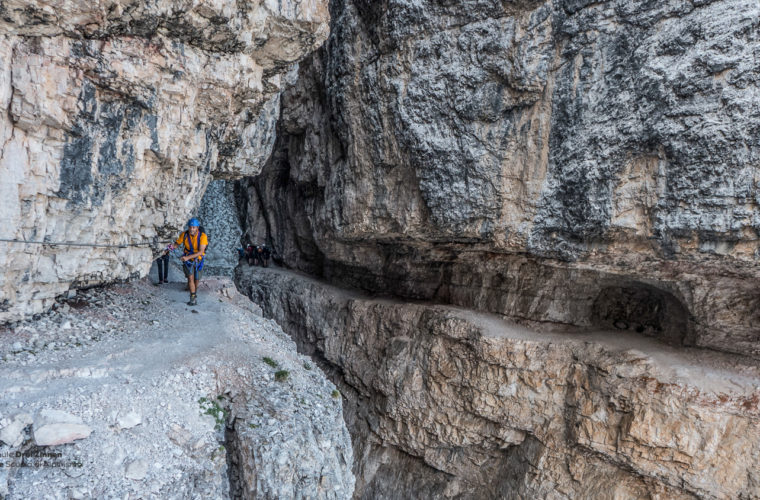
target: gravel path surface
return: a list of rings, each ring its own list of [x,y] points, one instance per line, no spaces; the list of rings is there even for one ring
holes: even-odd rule
[[[241,295],[227,278],[209,278],[202,283],[197,307],[186,306],[188,295],[180,281],[156,287],[147,280],[81,292],[38,319],[1,327],[0,354],[0,498],[229,498],[256,491],[277,496],[347,498],[353,489],[351,442],[342,419],[342,403],[334,387],[310,361],[296,353],[295,345],[274,322],[261,317],[259,308]],[[59,445],[41,446],[47,430]]]

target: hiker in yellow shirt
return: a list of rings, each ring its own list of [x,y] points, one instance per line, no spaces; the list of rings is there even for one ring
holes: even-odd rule
[[[187,305],[197,305],[197,289],[201,278],[205,255],[205,250],[208,244],[208,239],[206,234],[200,230],[200,223],[198,219],[192,218],[188,223],[188,230],[181,233],[175,242],[177,246],[184,246],[184,252],[181,258],[184,273],[188,280],[188,287],[190,291],[190,300]]]

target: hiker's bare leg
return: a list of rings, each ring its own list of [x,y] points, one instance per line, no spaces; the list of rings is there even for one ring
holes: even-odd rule
[[[194,278],[191,274],[188,278],[188,282],[189,290],[191,294],[196,292],[196,284]]]

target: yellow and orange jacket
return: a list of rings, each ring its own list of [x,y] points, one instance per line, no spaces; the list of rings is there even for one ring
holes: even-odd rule
[[[207,235],[199,230],[197,235],[194,237],[190,235],[188,231],[185,231],[181,233],[175,242],[176,246],[184,246],[184,255],[188,255],[194,253],[199,252],[201,247],[205,248],[208,244],[208,240]],[[198,262],[201,262],[205,256],[205,251],[195,258]]]

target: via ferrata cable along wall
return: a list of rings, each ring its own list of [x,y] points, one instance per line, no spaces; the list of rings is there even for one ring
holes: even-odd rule
[[[54,246],[75,247],[102,248],[119,248],[140,247],[144,246],[155,247],[159,245],[172,242],[171,240],[161,241],[157,239],[120,244],[89,243],[75,242],[47,241],[33,241],[21,239],[16,239],[0,238],[0,242],[16,243],[23,244],[42,245],[54,247]]]

